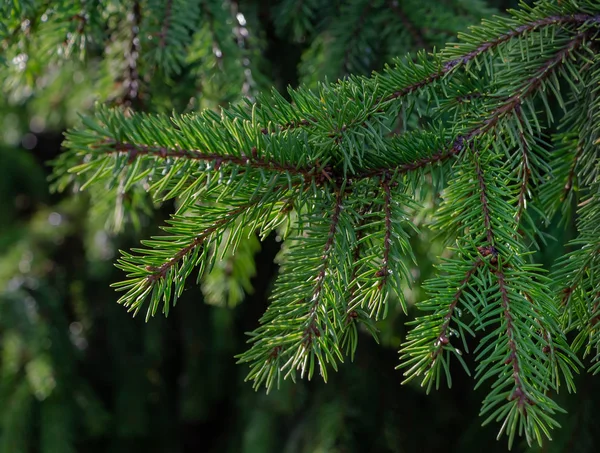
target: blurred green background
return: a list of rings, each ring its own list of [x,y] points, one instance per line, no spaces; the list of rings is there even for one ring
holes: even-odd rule
[[[169,318],[135,319],[116,303],[118,296],[108,285],[123,278],[113,265],[119,250],[135,246],[141,238],[155,234],[173,206],[156,206],[146,199],[143,188],[122,195],[117,186],[111,198],[100,188],[79,194],[79,187],[68,187],[61,193],[52,190],[50,161],[61,153],[62,133],[98,102],[147,112],[190,111],[235,103],[264,90],[337,79],[349,74],[367,74],[409,51],[438,48],[466,27],[495,12],[517,5],[515,1],[453,0],[236,1],[182,0],[44,2],[29,0],[4,3],[0,20],[3,32],[0,39],[0,265],[0,453],[151,452],[486,452],[506,451],[506,442],[494,440],[499,426],[482,427],[478,412],[483,392],[472,391],[473,381],[456,367],[453,387],[427,396],[417,384],[401,386],[397,350],[405,335],[407,318],[397,310],[379,325],[381,345],[364,333],[354,363],[346,363],[326,384],[321,381],[289,383],[268,395],[243,382],[247,369],[236,365],[234,356],[247,348],[244,332],[254,329],[267,305],[270,285],[277,268],[273,261],[279,247],[275,237],[248,251],[256,254],[256,269],[246,261],[224,263],[202,289],[192,282]],[[593,452],[595,445],[600,379],[582,374],[576,397],[560,396],[569,413],[560,419],[563,427],[543,452]],[[430,275],[434,258],[441,252],[441,245],[431,241],[426,233],[414,239],[420,265],[414,272],[417,284],[408,297],[413,303],[424,296],[417,285]],[[548,267],[562,250],[551,246],[541,253]],[[568,230],[553,229],[554,236],[569,237]],[[516,445],[515,451],[527,451],[526,445]]]

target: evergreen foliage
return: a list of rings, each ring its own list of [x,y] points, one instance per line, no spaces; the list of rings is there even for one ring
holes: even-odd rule
[[[239,3],[175,0],[164,3],[58,4],[50,9],[28,1],[6,12],[1,37],[6,56],[4,89],[18,101],[30,96],[43,68],[54,68],[56,76],[77,74],[77,65],[94,64],[93,52],[127,55],[119,64],[100,59],[91,84],[105,90],[100,98],[113,106],[99,106],[66,134],[65,151],[54,162],[54,187],[90,191],[97,213],[116,208],[110,222],[117,231],[126,220],[142,224],[143,210],[152,205],[176,206],[161,235],[142,241],[142,246],[122,253],[117,265],[127,277],[113,286],[123,293],[118,301],[135,314],[142,310],[147,319],[160,311],[167,315],[183,293],[190,276],[200,283],[209,303],[236,306],[249,288],[259,241],[275,235],[282,243],[270,304],[238,359],[249,367],[248,380],[269,390],[297,377],[327,376],[356,352],[360,330],[378,337],[378,324],[398,306],[407,313],[411,304],[406,295],[419,264],[414,239],[432,229],[445,245],[435,276],[425,284],[429,297],[416,305],[420,312],[400,349],[400,365],[406,381],[416,380],[429,390],[452,383],[457,361],[487,391],[480,409],[483,423],[496,422],[511,446],[518,435],[540,445],[553,434],[561,408],[555,396],[562,389],[572,392],[582,356],[590,356],[592,373],[600,369],[598,250],[600,202],[598,176],[598,42],[600,7],[594,0],[542,1],[482,22],[439,51],[410,54],[383,68],[383,62],[415,45],[432,48],[454,35],[465,18],[456,14],[466,10],[473,22],[491,12],[482,2],[333,2],[322,10],[317,2],[280,2],[276,33],[291,33],[296,40],[311,39],[299,70],[304,86],[259,94],[268,84],[258,57],[264,39],[251,31],[261,18],[258,7],[242,14]],[[576,216],[578,235],[550,272],[541,265],[537,252],[550,241],[546,229],[558,213],[566,225]],[[31,394],[22,389],[12,394],[20,411],[27,411]],[[27,365],[43,370],[48,367],[41,355]],[[61,407],[47,404],[44,414],[55,418]],[[476,365],[470,368],[464,355],[473,354]],[[50,391],[33,383],[37,392]]]

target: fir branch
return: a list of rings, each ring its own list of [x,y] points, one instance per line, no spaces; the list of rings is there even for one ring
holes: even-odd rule
[[[116,266],[128,272],[128,280],[111,285],[119,291],[127,291],[117,302],[137,314],[141,308],[145,299],[150,296],[150,303],[147,312],[146,319],[155,314],[161,299],[163,300],[163,312],[168,315],[170,303],[174,304],[181,293],[185,279],[191,271],[191,267],[185,263],[187,270],[176,276],[174,272],[180,266],[182,261],[193,262],[199,251],[215,233],[230,225],[245,211],[257,205],[260,199],[258,199],[230,210],[224,215],[198,233],[192,234],[185,244],[174,243],[178,250],[172,251],[170,243],[163,241],[161,245],[165,250],[161,253],[157,253],[157,250],[135,250],[147,254],[139,257],[123,252]],[[145,260],[152,258],[154,264],[144,264]],[[160,243],[155,240],[151,244],[155,246]],[[175,283],[175,291],[171,289]],[[208,254],[208,248],[203,252]],[[145,242],[150,245],[150,241]]]
[[[426,168],[434,164],[443,162],[459,154],[464,149],[465,143],[464,137],[460,135],[453,140],[452,145],[448,148],[441,148],[429,156],[420,156],[411,161],[400,164],[391,168],[388,167],[369,170],[356,176],[357,179],[372,178],[379,178],[391,171],[395,171],[398,174],[405,174]]]
[[[329,186],[330,191],[320,194],[319,198],[303,202],[314,205],[314,210],[299,218],[299,234],[291,239],[291,243],[283,258],[282,271],[275,283],[274,298],[261,320],[261,326],[251,334],[252,347],[239,357],[241,363],[250,363],[251,370],[247,378],[253,380],[255,388],[264,384],[269,390],[282,379],[289,377],[294,380],[296,371],[300,371],[302,376],[312,377],[318,364],[322,378],[327,379],[327,364],[337,369],[336,361],[343,361],[340,349],[340,339],[343,334],[346,309],[340,292],[346,280],[345,270],[350,264],[350,257],[340,253],[354,243],[353,228],[345,200],[348,195],[343,187]]]
[[[170,304],[174,305],[184,288],[185,281],[194,268],[199,267],[199,278],[211,270],[217,257],[217,252],[224,253],[230,251],[234,253],[243,231],[258,231],[262,234],[268,234],[282,222],[279,200],[284,192],[292,199],[297,190],[302,190],[302,184],[294,184],[290,186],[286,185],[272,188],[273,192],[262,191],[249,187],[246,194],[226,197],[214,190],[205,199],[206,205],[186,209],[186,215],[175,214],[164,229],[169,236],[161,236],[142,242],[146,249],[132,249],[137,255],[123,252],[116,266],[127,272],[128,279],[113,285],[118,291],[127,291],[118,301],[135,313],[139,312],[146,298],[150,299],[146,317],[154,316],[162,299],[164,313],[168,315]],[[216,246],[227,229],[230,240],[225,249],[218,250]],[[223,209],[214,205],[217,201],[228,206]]]
[[[445,377],[451,386],[450,363],[455,357],[468,372],[461,349],[469,353],[466,336],[485,331],[475,352],[477,386],[492,381],[480,413],[489,420],[504,421],[500,432],[507,432],[510,445],[518,431],[539,442],[556,424],[554,414],[561,409],[547,394],[558,389],[562,373],[570,390],[577,362],[566,343],[563,330],[578,329],[576,346],[599,347],[597,294],[597,206],[581,208],[580,238],[571,244],[584,247],[568,256],[556,280],[564,290],[563,318],[570,322],[560,327],[558,311],[538,266],[528,264],[540,230],[529,214],[528,198],[536,210],[534,193],[560,169],[560,182],[570,194],[573,179],[585,174],[586,190],[595,191],[594,102],[584,108],[574,106],[576,99],[594,91],[595,76],[581,77],[582,63],[593,66],[593,53],[600,17],[593,6],[555,5],[542,1],[536,6],[487,22],[431,58],[422,53],[372,77],[351,77],[337,83],[320,85],[316,92],[303,88],[289,91],[289,101],[277,92],[222,111],[221,115],[208,112],[186,116],[125,117],[104,113],[68,135],[69,163],[78,160],[74,172],[93,174],[89,179],[114,185],[117,174],[123,181],[123,192],[134,184],[147,183],[151,193],[178,199],[179,212],[165,230],[171,235],[149,241],[139,256],[125,254],[118,264],[130,274],[118,287],[127,291],[124,302],[137,311],[147,296],[151,301],[148,313],[153,315],[161,299],[166,312],[194,266],[203,274],[222,256],[231,256],[243,233],[264,235],[284,223],[282,263],[270,304],[239,362],[250,363],[249,379],[270,389],[284,377],[324,375],[342,361],[341,345],[351,356],[356,348],[358,322],[374,333],[373,321],[387,316],[390,295],[395,295],[405,309],[403,289],[413,281],[407,262],[413,257],[410,232],[418,201],[444,199],[432,222],[453,248],[453,256],[442,261],[438,276],[426,284],[431,297],[417,306],[428,313],[416,319],[400,354],[407,381],[419,375],[428,391]],[[571,166],[550,159],[543,132],[555,113],[548,100],[551,94],[565,113],[558,136]],[[369,20],[364,12],[344,30],[352,38],[338,49],[345,69],[352,63],[351,45]],[[242,55],[249,50],[244,20],[233,1],[231,11],[236,17],[236,42]],[[396,2],[379,2],[372,8],[396,11],[403,23],[403,12]],[[400,111],[405,124],[400,135],[388,135]],[[214,29],[205,29],[196,43],[215,43]],[[355,12],[373,6],[360,0],[353,2]],[[560,94],[563,87],[571,94],[567,105]],[[554,187],[549,196],[554,204],[560,196]],[[580,121],[583,108],[588,116]]]
[[[585,346],[584,356],[590,354],[592,348],[596,350],[596,354],[593,359],[592,371],[597,372],[600,368],[600,357],[598,353],[600,342],[600,330],[598,330],[598,296],[600,292],[600,281],[597,276],[600,265],[600,217],[598,183],[592,186],[591,194],[579,205],[577,228],[579,233],[577,238],[569,242],[569,246],[578,248],[559,259],[552,276],[555,281],[555,288],[560,291],[563,310],[563,327],[568,331],[575,329],[578,333],[571,347],[576,351]]]
[[[357,316],[356,309],[360,302],[355,303],[355,298],[360,291],[359,282],[359,273],[363,264],[361,261],[361,256],[365,250],[365,244],[366,228],[368,224],[369,215],[375,207],[375,202],[373,201],[370,203],[362,206],[358,213],[359,220],[355,228],[356,234],[356,241],[353,247],[352,254],[352,272],[349,280],[351,284],[348,289],[348,296],[344,298],[347,301],[346,306],[346,314],[345,323],[350,325]],[[378,199],[380,188],[379,186],[377,190],[373,195],[374,200]]]
[[[489,251],[492,256],[494,270],[493,274],[496,278],[500,294],[504,320],[506,324],[505,331],[507,339],[507,346],[510,352],[509,357],[504,363],[511,366],[513,371],[512,375],[515,385],[514,393],[509,398],[509,400],[517,399],[519,409],[523,409],[523,402],[533,403],[527,397],[522,383],[519,366],[519,358],[517,348],[517,341],[513,329],[513,316],[510,310],[510,300],[505,282],[505,277],[502,270],[503,260],[498,258],[498,251],[496,247],[496,241],[491,219],[492,214],[490,210],[488,189],[480,163],[478,151],[472,149],[473,157],[473,161],[479,192],[479,198],[482,211],[483,223],[488,246],[482,250]],[[499,107],[498,111],[505,111],[503,107]],[[505,105],[509,105],[508,101]]]
[[[513,394],[508,400],[518,399],[518,406],[522,410],[524,401],[531,403],[527,398],[521,379],[518,361],[517,345],[513,328],[513,316],[510,310],[510,300],[506,286],[504,273],[502,271],[502,260],[498,258],[498,251],[495,246],[496,242],[495,235],[492,227],[491,214],[489,203],[489,196],[486,183],[479,159],[479,153],[474,151],[474,158],[473,162],[479,190],[479,196],[482,212],[484,229],[489,248],[483,250],[490,251],[496,269],[493,273],[497,280],[500,293],[504,319],[506,323],[505,333],[507,338],[507,345],[510,352],[509,358],[505,362],[506,365],[511,365],[513,372],[512,377],[515,383],[515,389]]]
[[[409,74],[413,71],[419,80],[414,81],[414,77],[409,76],[400,80],[396,74],[392,77],[390,68],[386,74],[378,75],[380,82],[384,82],[383,78],[397,79],[381,85],[387,86],[383,91],[393,91],[378,98],[371,109],[364,115],[367,121],[378,114],[382,113],[392,101],[402,100],[441,80],[446,76],[460,67],[465,66],[482,55],[491,52],[503,44],[532,32],[539,31],[552,26],[563,27],[571,25],[600,24],[600,15],[595,16],[587,14],[569,14],[565,15],[554,15],[533,19],[527,23],[519,25],[517,21],[512,22],[513,28],[490,39],[467,44],[474,48],[457,56],[450,57],[446,56],[451,54],[447,51],[441,54],[442,59],[434,65],[434,69],[427,71],[425,76],[419,76],[421,71],[417,72],[416,68],[402,68],[402,72]],[[311,127],[318,124],[318,120],[313,117],[298,120],[279,125],[279,129],[283,131],[301,126]],[[580,33],[574,40],[572,49],[566,50],[566,54],[577,47],[577,41],[583,38],[584,33]],[[504,108],[509,110],[512,104],[518,101],[516,97],[508,100]],[[475,136],[490,128],[490,125],[482,125],[482,131],[472,131]],[[392,86],[397,83],[404,83],[408,80],[409,82],[400,88]],[[505,112],[499,109],[497,117],[501,117]],[[558,62],[549,62],[550,66]],[[457,46],[459,49],[468,45]],[[359,126],[363,123],[358,123],[354,126]]]
[[[531,76],[514,94],[509,97],[496,109],[491,113],[490,117],[485,120],[482,125],[470,131],[465,138],[468,140],[476,136],[486,133],[495,127],[500,119],[505,116],[515,114],[515,112],[520,112],[520,107],[524,99],[525,99],[538,90],[542,84],[550,75],[555,68],[563,64],[568,57],[579,47],[583,44],[585,33],[579,33],[565,45],[554,57],[548,60],[539,68],[537,73]]]
[[[467,374],[471,375],[462,357],[462,352],[452,344],[450,337],[454,335],[461,340],[464,350],[468,352],[468,346],[465,339],[466,335],[476,336],[471,327],[460,319],[464,310],[468,310],[476,319],[478,315],[474,301],[480,298],[476,274],[484,268],[482,259],[483,253],[468,262],[464,261],[466,257],[459,251],[459,258],[443,260],[437,277],[426,282],[424,286],[428,291],[430,298],[417,304],[419,310],[430,313],[419,317],[409,323],[415,326],[409,333],[400,350],[400,363],[396,369],[404,369],[404,384],[422,375],[421,385],[429,392],[434,386],[439,389],[442,372],[444,371],[448,385],[452,385],[450,370],[450,353],[458,359]],[[471,291],[473,296],[466,297]]]

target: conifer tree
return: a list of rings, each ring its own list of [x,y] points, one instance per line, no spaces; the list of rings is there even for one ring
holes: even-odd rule
[[[237,304],[249,288],[257,242],[275,234],[282,242],[270,304],[238,358],[256,388],[274,389],[284,380],[328,375],[356,353],[360,330],[377,337],[379,324],[397,305],[408,312],[407,294],[417,262],[413,238],[433,229],[445,245],[435,276],[426,283],[427,294],[400,350],[400,367],[407,381],[416,380],[428,390],[452,383],[458,365],[473,377],[475,387],[487,389],[481,408],[482,423],[496,423],[511,446],[518,435],[540,445],[553,434],[561,407],[554,396],[561,390],[574,391],[574,376],[589,358],[592,372],[598,371],[598,217],[599,213],[597,100],[600,6],[592,0],[542,1],[481,22],[438,51],[412,53],[368,76],[368,72],[410,44],[433,48],[452,37],[460,21],[448,19],[442,2],[426,15],[417,12],[429,3],[348,1],[322,12],[317,2],[281,2],[278,26],[300,40],[313,37],[300,69],[305,86],[269,93],[257,59],[261,38],[250,33],[253,14],[241,13],[241,5],[179,0],[142,8],[139,2],[120,6],[122,15],[96,5],[63,3],[24,24],[23,17],[40,7],[34,2],[9,12],[2,39],[10,62],[6,80],[15,96],[28,95],[22,78],[37,67],[18,68],[26,45],[43,65],[64,66],[74,54],[83,59],[106,40],[106,27],[113,27],[106,53],[125,53],[123,67],[100,67],[98,81],[119,86],[106,101],[66,134],[65,150],[54,163],[55,187],[90,191],[99,211],[113,204],[119,207],[111,225],[118,230],[126,214],[134,220],[144,205],[175,205],[162,234],[142,241],[142,246],[122,253],[117,265],[127,277],[113,286],[123,294],[118,301],[134,314],[142,311],[147,320],[159,312],[168,315],[191,278],[201,284],[207,299]],[[545,229],[558,215],[565,224],[575,219],[578,233],[548,275],[537,253],[551,241]],[[480,2],[455,2],[476,18],[490,13]],[[161,93],[161,83],[171,83],[180,105]],[[474,356],[475,368],[467,366],[466,354]],[[224,36],[232,27],[236,39]]]

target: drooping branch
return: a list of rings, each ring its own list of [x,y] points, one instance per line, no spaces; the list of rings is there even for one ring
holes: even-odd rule
[[[433,367],[438,356],[442,353],[443,349],[450,341],[448,335],[448,331],[452,319],[463,294],[470,282],[472,277],[483,263],[482,257],[478,257],[467,271],[464,278],[460,283],[458,288],[454,294],[451,302],[447,308],[447,312],[440,327],[436,340],[434,342],[435,349],[431,352],[431,359],[432,359],[430,367]]]
[[[158,280],[165,278],[169,269],[178,264],[181,259],[192,252],[195,248],[200,247],[214,232],[235,220],[240,214],[259,202],[258,201],[250,202],[230,211],[227,215],[218,220],[195,236],[191,241],[176,252],[170,259],[160,266],[150,266],[145,269],[151,272],[147,277],[148,282],[152,283]]]
[[[321,258],[321,264],[316,278],[312,296],[312,305],[309,314],[306,327],[304,330],[304,341],[306,345],[310,345],[314,335],[319,336],[320,332],[317,323],[317,312],[321,303],[323,287],[329,264],[340,218],[340,215],[343,208],[343,199],[344,193],[342,190],[338,190],[335,200],[335,204],[333,208],[327,239],[323,248],[323,252]]]
[[[517,401],[519,409],[524,409],[526,404],[531,404],[532,402],[528,397],[524,389],[519,362],[519,354],[516,342],[514,328],[514,322],[512,314],[510,310],[510,299],[506,285],[504,273],[499,269],[495,274],[499,287],[504,320],[506,321],[506,331],[507,343],[509,351],[509,356],[504,363],[511,366],[513,371],[512,378],[516,384],[513,392],[508,399]]]
[[[363,240],[365,236],[365,227],[368,223],[368,217],[372,212],[375,205],[375,200],[377,200],[380,194],[381,186],[379,186],[372,195],[372,202],[362,205],[358,212],[359,216],[359,220],[354,228],[356,237],[352,251],[352,272],[350,278],[350,284],[348,290],[348,296],[345,298],[346,302],[346,323],[350,323],[356,316],[356,308],[355,297],[360,288],[357,278],[363,264],[361,262],[361,254],[364,250],[364,245]]]

